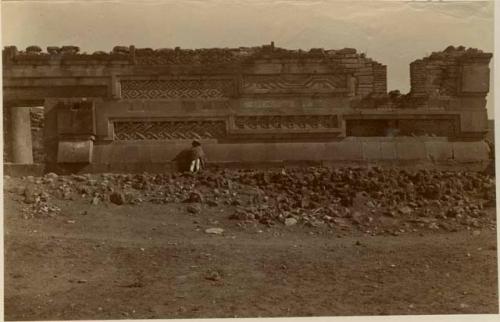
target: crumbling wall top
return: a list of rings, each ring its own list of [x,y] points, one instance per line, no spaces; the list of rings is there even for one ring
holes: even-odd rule
[[[492,57],[492,53],[486,53],[481,50],[474,48],[470,48],[449,46],[445,50],[433,53],[426,57],[416,60],[410,64],[411,97],[438,97],[467,95],[471,95],[472,91],[476,95],[486,95],[489,90],[489,69],[488,65]]]
[[[453,47],[455,46],[448,46],[445,50],[433,52],[426,57],[419,59],[415,60],[412,64],[426,62],[439,61],[454,60],[458,60],[477,59],[477,58],[490,60],[493,56],[492,53],[486,53],[479,49],[475,48],[467,48],[463,46]]]
[[[368,58],[362,53],[357,53],[356,49],[346,48],[338,50],[318,48],[313,48],[307,51],[299,49],[293,50],[276,47],[272,44],[254,47],[222,48],[184,49],[179,47],[154,49],[150,48],[135,48],[135,46],[115,46],[111,52],[98,51],[91,53],[80,52],[80,48],[76,46],[49,46],[45,52],[38,46],[29,46],[23,51],[14,46],[5,47],[3,51],[4,59],[8,62],[15,64],[22,64],[35,61],[39,63],[48,63],[54,60],[75,61],[95,61],[96,63],[114,60],[128,61],[132,64],[146,65],[209,64],[247,63],[251,61],[275,59],[280,60],[317,60],[334,62],[343,59],[356,58],[372,62],[372,60]]]

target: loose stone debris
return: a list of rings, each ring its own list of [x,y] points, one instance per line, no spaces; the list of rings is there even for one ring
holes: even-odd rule
[[[219,235],[223,233],[224,231],[224,229],[220,228],[209,228],[205,230],[205,233],[210,234],[214,234]]]
[[[24,205],[23,213],[25,218],[57,216],[60,209],[51,202],[55,199],[66,200],[86,199],[89,204],[110,203],[118,205],[138,205],[142,202],[150,202],[159,204],[188,203],[185,210],[192,214],[199,214],[204,204],[210,209],[227,206],[230,212],[228,219],[243,223],[254,223],[269,226],[275,225],[321,227],[347,231],[356,230],[372,234],[387,234],[396,235],[407,232],[426,230],[443,230],[448,231],[489,229],[495,226],[495,218],[486,215],[485,208],[495,206],[495,177],[481,173],[468,171],[410,170],[377,167],[365,168],[346,167],[342,168],[311,167],[267,170],[246,170],[208,169],[195,175],[179,173],[157,174],[105,174],[64,176],[50,173],[40,178],[24,177],[22,187],[14,183],[13,178],[5,178],[5,190],[20,197]]]

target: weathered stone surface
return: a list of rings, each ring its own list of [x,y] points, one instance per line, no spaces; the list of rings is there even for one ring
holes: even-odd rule
[[[484,53],[478,49],[449,46],[444,52],[434,52],[430,56],[417,60],[410,64],[411,92],[412,96],[442,96],[446,95],[453,96],[462,93],[487,93],[489,89],[489,71],[488,64],[492,56],[490,53]],[[463,84],[460,89],[457,84]]]
[[[10,153],[11,153],[12,162],[20,164],[33,164],[33,155],[31,134],[31,130],[30,107],[14,107],[9,110],[10,122],[8,122],[8,128],[10,141],[8,145],[11,149]]]
[[[109,53],[80,54],[76,46],[48,47],[45,54],[36,45],[19,52],[14,46],[4,48],[4,102],[13,105],[26,101],[31,105],[45,104],[46,123],[45,130],[46,154],[41,160],[70,166],[88,163],[112,170],[133,168],[154,163],[165,164],[171,160],[170,156],[186,146],[186,140],[197,139],[210,146],[210,159],[220,162],[357,161],[400,161],[449,159],[449,147],[431,146],[431,152],[417,143],[394,144],[380,140],[395,123],[396,136],[439,137],[480,141],[486,130],[485,96],[488,90],[488,65],[492,55],[475,49],[449,47],[411,64],[411,92],[406,95],[387,95],[386,67],[351,48],[332,50],[313,48],[309,50],[292,50],[280,48],[273,44],[256,47],[198,49],[165,48],[159,49],[117,46]],[[350,141],[348,137],[376,137],[379,143]]]
[[[489,150],[487,145],[485,142],[481,142],[481,144],[476,144],[473,142],[454,142],[452,146],[453,148],[453,159],[459,161],[466,162],[483,161],[487,161],[489,158]]]
[[[93,145],[93,141],[89,140],[72,140],[70,141],[61,141],[59,142],[57,158],[57,162],[62,163],[90,163],[92,160]]]

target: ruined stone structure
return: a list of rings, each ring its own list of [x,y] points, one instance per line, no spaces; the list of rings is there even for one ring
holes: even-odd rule
[[[115,47],[111,53],[97,52],[91,54],[79,53],[79,47],[48,47],[46,54],[36,45],[19,52],[16,47],[6,47],[3,52],[3,81],[6,133],[7,161],[17,163],[33,163],[29,106],[44,106],[44,128],[45,164],[71,166],[90,171],[162,171],[169,167],[169,161],[193,139],[201,140],[210,161],[218,163],[315,162],[356,161],[461,161],[479,161],[487,159],[488,153],[483,138],[487,131],[486,96],[489,90],[489,62],[492,55],[478,50],[452,47],[410,64],[411,92],[406,95],[387,95],[386,66],[348,48],[337,50],[312,49],[308,51],[280,49],[273,44],[260,47],[227,49],[140,49],[133,47]]]

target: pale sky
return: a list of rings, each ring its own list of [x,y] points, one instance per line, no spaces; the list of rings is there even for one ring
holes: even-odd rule
[[[409,63],[434,51],[444,50],[448,45],[474,47],[493,53],[493,32],[494,26],[492,1],[385,1],[253,0],[202,0],[86,1],[4,1],[2,3],[2,31],[3,45],[16,45],[20,50],[30,45],[38,45],[44,48],[50,45],[76,45],[88,53],[98,50],[109,51],[116,45],[158,48],[197,48],[259,46],[274,41],[276,46],[291,49],[305,49],[314,48],[337,49],[351,47],[388,66],[388,90],[397,89],[404,93],[409,92]],[[491,118],[493,114],[492,94],[488,102]]]

